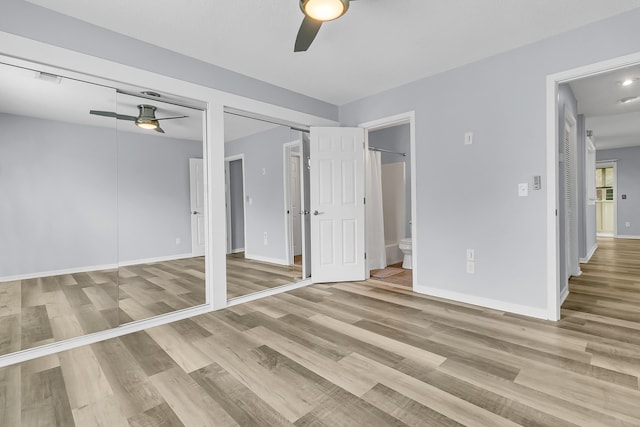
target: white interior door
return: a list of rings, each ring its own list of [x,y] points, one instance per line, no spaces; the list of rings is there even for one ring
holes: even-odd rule
[[[365,280],[365,221],[364,148],[364,130],[360,128],[311,128],[310,137],[311,141],[310,148],[311,169],[310,174],[312,279],[314,283],[327,282]]]
[[[190,200],[191,216],[192,256],[203,256],[205,252],[204,205],[204,184],[203,159],[189,159],[190,179]]]
[[[291,152],[289,159],[289,195],[290,204],[289,208],[292,225],[291,223],[293,254],[294,256],[302,254],[302,228],[301,224],[302,220],[301,213],[301,197],[300,174],[300,154]]]

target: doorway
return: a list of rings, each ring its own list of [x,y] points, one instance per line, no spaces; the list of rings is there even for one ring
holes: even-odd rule
[[[417,281],[419,265],[413,260],[417,259],[417,237],[415,171],[415,112],[408,112],[359,125],[364,128],[367,151],[379,153],[382,185],[381,203],[383,236],[378,244],[383,246],[384,266],[370,263],[368,268],[371,279],[380,280],[392,285],[410,288],[414,290],[419,289]],[[371,217],[368,211],[367,218],[367,250],[370,250],[369,242],[372,237],[369,232]],[[371,207],[369,197],[374,204],[376,197],[372,197],[368,188],[367,206]]]
[[[245,251],[245,214],[244,191],[244,159],[242,155],[225,158],[225,198],[227,233],[227,254],[231,254],[240,253]]]
[[[633,231],[635,210],[620,211],[616,208],[633,208],[633,202],[626,202],[631,191],[635,191],[637,180],[629,180],[629,187],[623,190],[618,179],[621,163],[625,163],[632,177],[638,169],[640,154],[640,134],[636,124],[640,114],[640,105],[629,101],[640,90],[636,76],[640,74],[640,53],[551,75],[547,79],[548,120],[547,157],[548,181],[556,184],[549,186],[547,219],[548,245],[548,319],[559,320],[561,306],[565,300],[570,304],[573,298],[569,294],[568,276],[576,276],[583,271],[591,272],[599,263],[590,263],[591,258],[598,259],[599,245],[609,245],[608,237],[619,237],[618,221],[629,231],[625,238],[637,238]],[[577,120],[577,157],[567,150],[566,144],[572,130],[566,118],[567,105]],[[576,270],[575,253],[576,247],[573,222],[577,213],[578,243],[577,249],[582,267]],[[577,158],[574,169],[578,180],[572,183],[571,163]],[[571,284],[582,279],[571,278]],[[599,274],[609,275],[604,269]]]
[[[617,199],[616,194],[616,162],[597,162],[595,178],[596,184],[596,229],[598,237],[613,237],[617,235],[616,216],[616,204]]]
[[[285,212],[286,230],[288,246],[288,252],[287,257],[290,265],[298,265],[302,266],[303,252],[303,216],[305,211],[302,208],[303,192],[301,170],[301,141],[294,141],[284,145],[283,149],[284,153],[284,166]]]

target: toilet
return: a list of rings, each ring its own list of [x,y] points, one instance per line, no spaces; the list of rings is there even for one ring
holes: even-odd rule
[[[407,237],[409,238],[404,238],[400,240],[399,245],[399,249],[403,252],[404,256],[402,268],[407,269],[412,269],[412,241],[411,237]]]

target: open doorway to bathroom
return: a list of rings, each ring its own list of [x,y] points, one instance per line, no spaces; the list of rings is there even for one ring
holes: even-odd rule
[[[413,287],[412,237],[411,140],[411,126],[409,120],[374,129],[369,129],[368,134],[367,173],[367,258],[371,279],[382,281],[386,283],[409,288]]]

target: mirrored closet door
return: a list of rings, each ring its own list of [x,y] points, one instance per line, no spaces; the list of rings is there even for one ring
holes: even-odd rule
[[[307,279],[311,276],[309,250],[308,135],[288,127],[227,112],[224,119],[227,226],[227,298],[232,299]]]
[[[0,355],[114,328],[126,323],[205,304],[205,259],[204,211],[205,177],[203,171],[203,110],[193,107],[193,101],[146,92],[134,95],[121,93],[116,85],[96,84],[0,63],[0,218]]]

